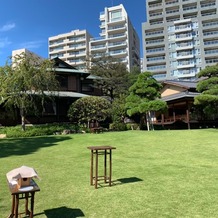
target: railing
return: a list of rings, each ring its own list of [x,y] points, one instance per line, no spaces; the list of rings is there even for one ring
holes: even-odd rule
[[[189,121],[189,117],[188,119],[187,115],[183,114],[185,115],[180,115],[165,117],[162,116],[162,119],[158,119],[153,121],[153,124],[159,124],[164,123],[162,124],[167,123],[172,123],[178,121],[188,122]]]

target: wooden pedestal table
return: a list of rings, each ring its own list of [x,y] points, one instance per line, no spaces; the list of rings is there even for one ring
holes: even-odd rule
[[[12,187],[8,181],[8,183],[10,192],[11,192],[12,197],[12,201],[11,214],[7,217],[10,218],[18,218],[18,215],[23,213],[19,213],[19,200],[21,199],[25,199],[25,215],[27,215],[31,218],[33,218],[34,206],[34,200],[35,192],[41,191],[40,190],[40,189],[33,179],[31,180],[30,186],[20,188],[20,189]],[[28,201],[30,198],[30,211],[28,208]]]
[[[90,178],[90,184],[93,185],[93,181],[96,189],[97,189],[98,183],[101,177],[103,177],[105,183],[109,182],[109,186],[111,186],[112,170],[112,150],[117,148],[110,146],[89,146],[91,147],[86,147],[91,150],[91,159]],[[100,176],[98,174],[98,161],[99,155],[103,155],[104,157],[104,176]],[[107,176],[107,173],[107,156],[109,156],[109,172]],[[95,172],[95,176],[93,172],[93,170]],[[94,162],[94,158],[95,160],[95,165]]]

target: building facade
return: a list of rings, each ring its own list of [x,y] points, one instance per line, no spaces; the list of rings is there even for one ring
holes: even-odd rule
[[[56,57],[58,57],[67,63],[81,70],[85,70],[88,68],[88,64],[87,60],[89,53],[89,42],[91,37],[90,33],[86,30],[73,30],[73,31],[55,36],[49,37],[48,41],[49,47],[49,58],[52,59]]]
[[[149,71],[153,73],[154,77],[158,80],[174,79],[187,80],[194,80],[199,71],[207,66],[218,63],[218,14],[217,10],[218,6],[218,0],[146,0],[147,18],[147,22],[142,24],[143,50],[143,71]]]
[[[100,27],[101,31],[100,33],[100,37],[96,38],[92,38],[90,41],[90,53],[92,57],[97,57],[103,54],[109,55],[114,58],[118,59],[125,64],[129,72],[134,65],[140,67],[140,43],[138,35],[133,26],[131,22],[125,9],[121,3],[120,5],[107,8],[107,6],[100,14]]]

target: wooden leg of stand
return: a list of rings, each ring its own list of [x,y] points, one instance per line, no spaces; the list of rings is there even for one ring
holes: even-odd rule
[[[91,151],[91,161],[90,174],[90,184],[93,185],[93,151]]]
[[[97,189],[98,181],[98,152],[96,149],[96,155],[95,159],[96,157],[95,171],[95,189]]]
[[[19,194],[16,194],[15,197],[15,211],[14,212],[15,218],[18,218],[18,214],[19,200]]]
[[[33,218],[34,210],[34,198],[35,192],[32,192],[31,195],[31,205],[30,214],[30,218]]]

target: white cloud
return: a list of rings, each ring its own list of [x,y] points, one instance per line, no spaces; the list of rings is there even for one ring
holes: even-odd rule
[[[0,48],[3,48],[10,44],[12,43],[7,39],[9,38],[0,38]]]
[[[25,42],[20,44],[20,47],[28,49],[37,48],[41,47],[41,46],[43,43],[43,41],[28,41],[30,42]]]
[[[14,28],[15,28],[16,24],[15,26],[15,23],[11,23],[4,25],[1,27],[0,28],[0,32],[5,32],[10,30]]]

